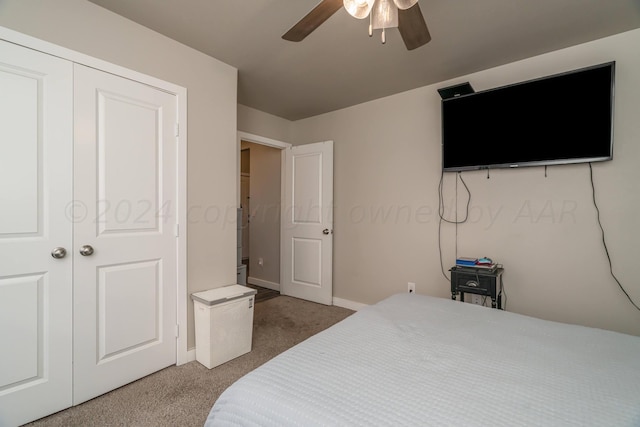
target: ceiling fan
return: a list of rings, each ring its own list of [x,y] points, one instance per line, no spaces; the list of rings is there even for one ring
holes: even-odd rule
[[[417,0],[322,0],[319,4],[282,36],[285,40],[297,42],[301,41],[335,13],[343,6],[349,14],[359,19],[363,19],[368,16],[370,20],[369,31],[371,37],[374,29],[382,29],[382,43],[386,42],[385,29],[397,27],[408,50],[413,50],[429,42],[431,38]]]

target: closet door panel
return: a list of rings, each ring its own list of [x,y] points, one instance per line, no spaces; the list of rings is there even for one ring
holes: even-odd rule
[[[19,425],[72,406],[72,211],[72,97],[72,64],[64,60],[0,40],[0,168],[0,291],[0,412],[0,425]]]
[[[158,212],[161,194],[158,192],[162,167],[159,163],[162,152],[161,124],[163,112],[157,104],[106,91],[98,91],[97,96],[98,105],[96,115],[98,128],[97,153],[98,213],[99,234],[113,234],[133,232],[159,232]]]
[[[176,282],[176,177],[177,139],[175,132],[177,117],[177,104],[175,96],[153,87],[97,70],[75,64],[75,89],[74,196],[78,202],[78,220],[73,228],[76,251],[74,269],[74,404],[80,403],[166,367],[176,363]]]

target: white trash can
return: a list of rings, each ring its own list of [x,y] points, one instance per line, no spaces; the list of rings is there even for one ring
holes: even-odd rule
[[[253,313],[254,309],[254,295],[258,292],[254,289],[234,284],[206,291],[191,294],[194,305],[196,352],[196,360],[210,369],[249,352],[252,346]]]

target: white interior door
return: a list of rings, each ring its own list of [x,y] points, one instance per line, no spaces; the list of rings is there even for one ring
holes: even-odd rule
[[[176,198],[177,106],[175,96],[152,87],[87,67],[75,65],[74,98],[75,109],[74,164],[75,229],[74,236],[75,261],[74,274],[74,405],[176,363]]]
[[[72,401],[72,335],[72,223],[67,215],[72,197],[72,64],[64,60],[5,42],[0,40],[0,346],[0,426],[20,425],[70,406]],[[68,253],[65,258],[53,258],[51,254],[55,247],[64,248]]]
[[[281,293],[287,295],[328,305],[332,305],[332,255],[333,233],[333,141],[291,147],[285,150],[284,173],[284,195],[282,203],[282,230]]]

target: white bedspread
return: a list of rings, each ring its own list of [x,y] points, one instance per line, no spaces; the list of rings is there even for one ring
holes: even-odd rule
[[[238,380],[218,398],[207,419],[205,426],[579,426],[640,426],[640,338],[604,330],[541,320],[513,313],[422,295],[397,294],[375,305],[364,308],[341,322],[295,346]]]

